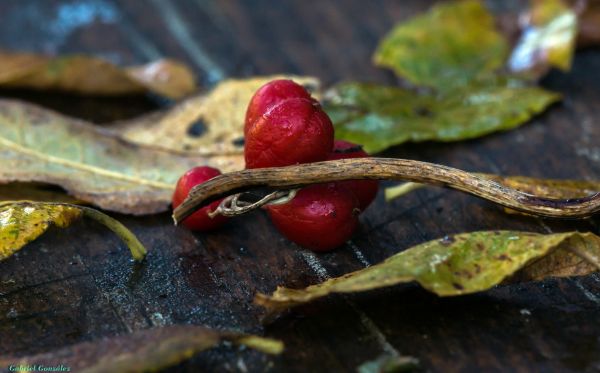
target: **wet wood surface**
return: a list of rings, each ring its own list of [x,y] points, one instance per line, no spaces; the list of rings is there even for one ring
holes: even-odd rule
[[[132,264],[124,245],[100,226],[84,221],[64,230],[53,229],[16,256],[0,264],[0,354],[31,354],[82,341],[168,324],[194,324],[261,334],[282,339],[288,347],[283,355],[274,358],[253,351],[222,347],[199,355],[168,372],[226,371],[241,372],[267,371],[280,372],[354,371],[358,365],[388,352],[415,356],[428,371],[600,371],[600,275],[503,286],[481,294],[452,298],[438,298],[412,284],[350,296],[334,296],[303,307],[268,325],[260,324],[261,309],[251,303],[255,292],[270,292],[278,285],[299,287],[365,267],[413,245],[448,234],[487,229],[516,229],[543,232],[578,230],[600,233],[600,218],[583,221],[554,221],[506,214],[496,205],[453,191],[429,187],[387,204],[381,195],[362,217],[360,230],[348,244],[331,253],[317,255],[301,249],[282,238],[261,211],[234,220],[216,233],[198,234],[173,226],[169,214],[137,218],[114,215],[137,234],[151,252],[143,265]],[[3,0],[0,4],[0,48],[52,53],[92,53],[122,64],[142,63],[164,55],[183,60],[193,67],[205,88],[224,78],[277,73],[314,74],[327,84],[347,79],[395,84],[394,75],[371,66],[370,57],[378,41],[396,23],[430,7],[431,1],[219,1],[50,0],[46,1]],[[600,49],[580,50],[570,74],[551,72],[542,85],[565,94],[563,101],[518,130],[453,144],[424,143],[400,146],[385,152],[383,156],[409,158],[443,164],[471,171],[553,178],[600,179]],[[104,123],[140,114],[170,103],[153,98],[81,98],[67,95],[3,90],[0,95],[32,101],[67,114]]]

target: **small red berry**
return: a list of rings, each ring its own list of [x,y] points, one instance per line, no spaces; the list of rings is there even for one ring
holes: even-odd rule
[[[347,189],[352,191],[356,196],[359,202],[359,207],[361,211],[364,211],[373,201],[377,195],[379,183],[375,180],[351,180],[349,181],[339,182],[339,184],[344,185]],[[335,160],[353,158],[357,158],[370,157],[359,145],[342,140],[335,140],[333,152],[329,155],[328,160]]]
[[[285,100],[292,98],[302,98],[310,100],[311,96],[304,87],[290,80],[281,79],[271,81],[259,88],[251,99],[246,112],[244,134],[246,135],[251,126],[253,126],[259,118],[275,105]]]
[[[301,163],[307,163],[326,160],[333,147],[333,136],[334,130],[331,121],[327,115],[315,101],[301,98],[293,98],[280,102],[264,113],[249,130],[246,135],[245,150],[246,168],[257,168],[285,166]]]
[[[286,204],[269,206],[267,209],[274,224],[282,234],[290,240],[306,248],[319,252],[331,250],[341,245],[349,239],[358,225],[358,202],[353,193],[343,187],[332,183],[309,186],[299,191],[293,200]]]
[[[191,168],[178,180],[172,200],[173,207],[175,208],[181,204],[188,195],[191,189],[195,186],[203,183],[221,174],[220,170],[206,166]],[[212,203],[196,211],[182,222],[182,225],[192,230],[207,231],[215,229],[221,226],[227,221],[226,217],[219,215],[213,218],[209,217],[207,213],[213,211],[217,208],[221,201],[212,202]]]

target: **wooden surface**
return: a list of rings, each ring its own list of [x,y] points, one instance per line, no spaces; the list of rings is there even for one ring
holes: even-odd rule
[[[168,214],[139,218],[117,215],[151,251],[144,265],[133,265],[122,243],[92,222],[81,222],[65,230],[53,229],[16,256],[0,264],[0,353],[25,354],[46,351],[60,346],[165,324],[190,323],[262,334],[284,340],[288,349],[282,356],[272,357],[250,351],[222,347],[202,354],[168,371],[172,372],[223,371],[317,372],[354,371],[359,364],[390,351],[417,357],[429,371],[600,371],[600,276],[502,286],[482,294],[441,300],[412,284],[346,297],[334,296],[299,309],[272,324],[260,326],[260,309],[251,303],[254,293],[272,291],[278,284],[299,287],[367,266],[413,245],[448,234],[485,229],[517,229],[543,232],[573,230],[600,232],[599,218],[581,222],[544,220],[506,214],[492,204],[453,191],[430,188],[386,204],[380,194],[376,203],[362,216],[362,228],[351,242],[330,254],[318,255],[302,250],[279,236],[262,212],[239,218],[213,234],[196,234],[173,226]],[[393,24],[429,7],[431,1],[206,1],[202,0],[154,1],[115,0],[53,1],[3,0],[0,4],[0,48],[55,53],[94,53],[123,64],[141,63],[163,55],[180,59],[192,65],[205,87],[222,78],[287,72],[316,75],[326,83],[355,80],[395,83],[393,74],[373,67],[369,58],[377,42]],[[473,171],[558,178],[600,179],[600,49],[579,52],[571,74],[552,72],[543,85],[563,93],[564,101],[518,130],[455,144],[428,143],[398,146],[383,155],[436,162]],[[16,91],[0,91],[2,96],[23,98],[77,116],[102,122],[133,116],[168,103],[151,98],[96,99]]]

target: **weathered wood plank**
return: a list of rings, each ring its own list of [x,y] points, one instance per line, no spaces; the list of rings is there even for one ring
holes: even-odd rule
[[[451,191],[428,188],[387,204],[380,197],[363,217],[361,229],[351,243],[330,254],[312,255],[281,238],[261,212],[237,219],[213,234],[197,234],[172,226],[168,214],[142,218],[118,216],[148,247],[150,254],[144,266],[132,265],[124,247],[102,228],[88,222],[60,231],[55,229],[0,266],[0,350],[4,353],[33,353],[68,344],[162,324],[191,323],[258,333],[283,339],[289,347],[281,357],[268,357],[255,352],[220,348],[195,358],[169,371],[351,371],[363,361],[373,359],[389,348],[418,357],[432,371],[593,371],[600,368],[600,326],[595,320],[600,307],[600,280],[599,276],[501,287],[481,295],[440,300],[411,284],[349,297],[333,297],[302,308],[264,328],[259,322],[260,310],[251,303],[254,293],[270,291],[278,284],[299,287],[379,261],[412,245],[450,233],[497,228],[543,231],[576,229],[600,232],[599,218],[584,222],[554,222],[504,214],[497,206]],[[45,2],[8,0],[0,3],[0,47],[61,53],[74,52],[97,53],[122,63],[143,62],[163,54],[190,62],[204,86],[212,83],[210,71],[196,53],[201,49],[228,77],[286,72],[316,75],[328,83],[348,79],[394,83],[393,74],[371,67],[370,56],[378,40],[396,22],[427,8],[431,2],[380,0],[368,3],[358,0],[310,2],[302,1],[221,1],[183,0],[169,2],[192,41],[193,47],[166,25],[166,15],[154,2],[90,0],[79,3],[116,11],[119,22],[85,22],[61,39],[43,30],[58,17],[60,7],[72,2],[54,0]],[[565,101],[519,130],[458,144],[425,143],[394,148],[384,155],[436,162],[470,170],[547,177],[600,179],[600,151],[598,147],[600,112],[600,52],[591,50],[578,54],[572,74],[552,73],[543,84],[565,94]],[[104,121],[131,116],[157,106],[147,99],[116,101],[3,91],[2,96],[18,96],[81,117]]]

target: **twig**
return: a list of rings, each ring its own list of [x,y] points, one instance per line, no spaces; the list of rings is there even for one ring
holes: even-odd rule
[[[199,208],[217,199],[259,187],[268,187],[276,189],[292,189],[308,185],[336,181],[360,179],[401,180],[430,184],[452,188],[468,193],[512,209],[539,216],[558,218],[581,218],[588,217],[600,211],[600,193],[581,198],[567,199],[554,199],[531,195],[502,185],[494,181],[457,169],[441,165],[413,160],[380,158],[358,158],[314,163],[277,168],[251,169],[224,174],[194,188],[186,200],[174,210],[173,217],[176,225]]]

